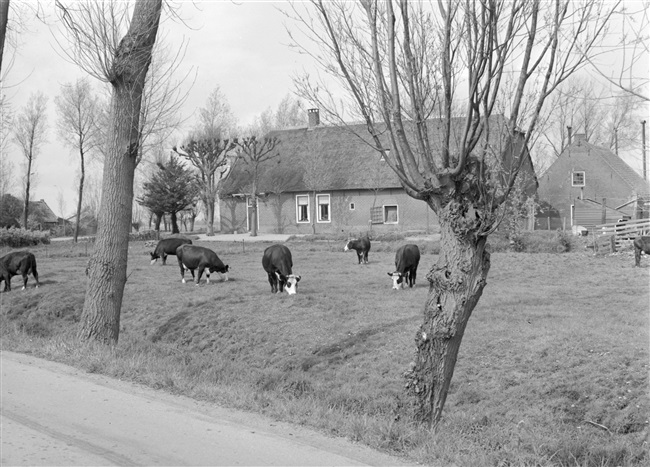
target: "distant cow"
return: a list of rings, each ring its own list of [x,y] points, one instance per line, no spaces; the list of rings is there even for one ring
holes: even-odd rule
[[[369,237],[367,236],[358,239],[353,239],[348,241],[343,251],[356,250],[358,258],[359,265],[363,261],[366,265],[368,262],[368,253],[370,249],[371,245]]]
[[[162,265],[166,265],[166,259],[167,255],[176,255],[176,251],[179,246],[186,244],[192,244],[192,241],[190,239],[182,237],[174,237],[160,240],[155,248],[154,252],[150,253],[151,257],[151,264],[154,264],[158,258],[162,258]]]
[[[297,284],[300,280],[301,276],[292,274],[292,258],[290,250],[285,246],[280,244],[276,244],[266,248],[263,254],[262,265],[268,276],[268,280],[272,289],[272,293],[282,292],[286,288],[287,293],[290,295],[296,294],[297,290]]]
[[[5,281],[4,291],[11,291],[11,278],[16,275],[21,274],[23,278],[23,290],[25,290],[27,284],[28,276],[31,273],[36,281],[36,287],[39,286],[38,274],[36,264],[35,256],[31,253],[27,251],[16,252],[10,253],[0,258],[0,282]]]
[[[641,253],[643,252],[650,255],[650,236],[640,236],[636,237],[633,243],[634,247],[635,259],[635,266],[640,266]]]
[[[396,271],[388,274],[393,280],[393,289],[397,289],[404,288],[406,283],[412,288],[415,283],[417,270],[420,259],[420,251],[417,245],[412,244],[408,244],[399,248],[396,253],[395,260]]]
[[[223,281],[228,281],[228,276],[229,266],[224,264],[218,257],[215,252],[207,248],[186,244],[178,247],[175,253],[177,257],[182,279],[182,283],[185,283],[184,274],[186,269],[190,271],[193,278],[198,286],[203,273],[205,270],[208,284],[210,282],[209,278],[211,273],[216,272],[225,277]],[[195,279],[194,270],[198,268],[198,274]]]

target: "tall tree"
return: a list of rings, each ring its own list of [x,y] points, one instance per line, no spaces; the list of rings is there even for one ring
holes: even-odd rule
[[[40,91],[31,95],[26,105],[17,116],[16,123],[14,129],[14,141],[18,146],[25,160],[24,199],[23,222],[23,226],[27,228],[29,213],[30,192],[32,180],[33,170],[35,170],[36,159],[39,154],[41,147],[46,142],[47,122],[46,112],[47,108],[47,97]]]
[[[116,2],[81,2],[67,7],[57,0],[56,6],[69,34],[70,49],[76,63],[93,76],[110,84],[112,91],[110,109],[109,134],[104,166],[101,202],[95,248],[90,261],[88,286],[86,292],[79,336],[84,339],[93,339],[112,344],[117,343],[119,336],[120,313],[126,277],[128,250],[128,238],[131,227],[134,173],[137,161],[141,139],[139,123],[144,85],[158,31],[163,0],[135,0],[129,22],[126,5]],[[128,28],[122,37],[124,28]]]
[[[86,170],[86,159],[88,154],[97,149],[102,142],[99,122],[101,109],[98,96],[93,92],[88,78],[82,78],[73,83],[67,83],[62,86],[60,95],[55,98],[59,117],[57,124],[59,136],[64,143],[78,152],[80,164],[80,173],[77,194],[76,224],[74,232],[74,240],[76,244],[79,234]]]
[[[241,170],[248,173],[251,181],[249,187],[249,198],[252,204],[251,221],[251,236],[257,236],[258,210],[259,186],[260,172],[266,164],[272,160],[279,157],[279,153],[275,148],[281,143],[276,137],[267,137],[259,138],[254,135],[249,137],[245,137],[237,141],[238,155],[242,164]]]
[[[9,157],[9,153],[8,149],[11,141],[12,125],[12,111],[2,90],[2,86],[0,86],[0,197],[14,188],[14,166]]]
[[[0,76],[2,76],[2,67],[6,35],[8,20],[10,0],[0,0]]]
[[[137,200],[139,204],[149,209],[152,213],[157,214],[161,212],[170,214],[173,235],[179,233],[178,220],[177,216],[179,212],[194,204],[198,193],[198,189],[194,175],[180,163],[178,158],[172,155],[166,163],[157,163],[158,170],[152,174],[151,178],[143,184],[144,194]],[[155,229],[159,231],[160,218],[158,215]]]
[[[491,262],[485,240],[496,229],[524,158],[542,106],[555,87],[584,65],[612,13],[600,2],[504,0],[466,1],[444,0],[431,4],[419,2],[362,0],[358,2],[313,0],[307,4],[294,2],[288,14],[300,22],[302,33],[291,32],[295,45],[313,57],[331,77],[337,78],[345,91],[343,100],[327,86],[305,77],[296,81],[302,96],[319,105],[327,119],[345,123],[345,116],[364,120],[369,134],[358,134],[381,153],[398,177],[407,194],[426,203],[438,216],[441,232],[441,250],[437,262],[426,275],[431,284],[425,306],[423,322],[415,337],[416,357],[406,375],[408,392],[414,396],[416,419],[436,427],[439,422],[467,322],[484,289]],[[462,98],[464,111],[458,112],[454,103]]]
[[[206,219],[208,226],[208,235],[214,235],[215,207],[217,205],[219,185],[228,176],[231,166],[229,154],[235,147],[235,142],[228,140],[206,139],[199,141],[190,141],[187,145],[172,148],[178,155],[188,160],[197,170],[197,178],[201,199],[206,211]]]

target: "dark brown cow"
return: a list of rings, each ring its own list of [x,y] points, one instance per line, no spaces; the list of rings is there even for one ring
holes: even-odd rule
[[[279,244],[275,244],[266,248],[263,254],[262,265],[268,276],[268,280],[272,289],[272,293],[282,292],[285,288],[289,296],[297,293],[297,284],[300,280],[301,276],[292,274],[292,258],[290,250],[286,246]]]
[[[641,254],[643,252],[650,255],[650,236],[640,236],[636,237],[633,243],[634,247],[635,261],[635,266],[638,267],[640,266]]]
[[[412,244],[408,244],[399,248],[396,253],[395,260],[396,271],[388,274],[393,280],[393,289],[397,289],[404,288],[407,283],[411,289],[415,283],[417,271],[420,259],[420,251],[417,245]]]
[[[361,263],[363,259],[364,264],[368,264],[368,253],[371,246],[370,237],[366,236],[359,239],[355,239],[349,240],[344,248],[344,251],[354,250],[357,252],[358,260],[358,264],[362,264]]]
[[[182,237],[173,237],[160,240],[155,248],[154,252],[150,253],[151,257],[151,264],[154,264],[158,258],[162,258],[162,265],[166,265],[166,257],[169,255],[176,255],[176,251],[179,246],[186,244],[192,244],[192,240]]]
[[[28,274],[32,274],[36,282],[36,287],[39,286],[38,272],[37,271],[35,256],[28,251],[21,251],[10,253],[0,258],[0,283],[4,280],[5,284],[4,291],[6,292],[11,290],[11,278],[16,275],[21,274],[23,278],[23,290],[26,289]]]
[[[185,244],[177,247],[176,254],[181,273],[182,283],[185,283],[184,274],[186,269],[190,271],[198,287],[202,275],[205,270],[207,279],[206,283],[209,283],[210,273],[216,272],[225,276],[224,281],[228,281],[228,276],[229,266],[224,264],[218,257],[216,253],[210,249],[193,245]],[[198,274],[195,278],[194,270],[198,268]]]

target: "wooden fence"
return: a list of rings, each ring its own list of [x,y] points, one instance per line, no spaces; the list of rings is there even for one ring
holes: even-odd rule
[[[612,223],[597,225],[591,233],[594,252],[616,252],[618,248],[633,241],[638,236],[650,234],[650,219],[642,219],[638,220],[629,220]]]

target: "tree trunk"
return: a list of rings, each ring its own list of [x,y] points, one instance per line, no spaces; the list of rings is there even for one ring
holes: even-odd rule
[[[178,225],[177,217],[177,213],[175,212],[171,212],[170,214],[171,220],[172,234],[178,234],[180,233]]]
[[[452,200],[449,204],[438,210],[441,232],[441,250],[437,261],[427,275],[430,285],[424,312],[424,321],[416,335],[416,358],[406,376],[407,381],[406,385],[407,391],[416,397],[416,419],[435,428],[440,420],[455,366],[458,353],[467,322],[484,289],[490,265],[490,254],[485,250],[486,236],[476,236],[473,231],[468,230],[461,203]]]
[[[81,166],[80,168],[81,172],[78,193],[78,200],[76,218],[76,225],[74,235],[74,243],[77,243],[79,234],[80,226],[81,215],[83,194],[83,190],[85,175],[84,155],[81,152]]]
[[[208,236],[214,236],[214,202],[208,202],[206,205],[207,218],[208,230]]]
[[[140,140],[139,121],[145,77],[149,66],[159,24],[162,0],[138,0],[135,4],[130,27],[115,53],[110,80],[113,88],[111,102],[111,117],[106,159],[104,164],[102,193],[95,249],[90,261],[89,276],[79,334],[82,339],[94,339],[109,344],[116,344],[119,336],[121,306],[126,278],[129,233],[132,217],[133,181]]]
[[[2,60],[4,53],[4,47],[6,35],[7,24],[8,22],[9,0],[0,0],[0,76],[2,76],[1,72],[2,70]]]
[[[30,198],[31,174],[32,161],[31,150],[28,159],[26,179],[25,188],[25,196],[23,216],[23,228],[28,229],[29,204]]]

